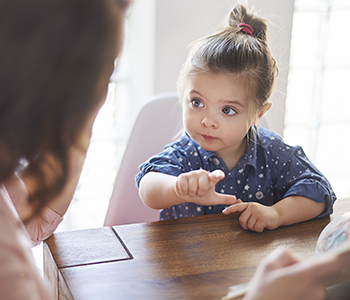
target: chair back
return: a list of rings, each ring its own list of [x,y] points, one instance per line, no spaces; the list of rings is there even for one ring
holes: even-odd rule
[[[145,222],[150,222],[159,220],[159,210],[152,209],[144,205],[139,196],[137,188],[135,184],[135,175],[139,172],[138,166],[152,156],[162,151],[165,145],[173,141],[175,136],[182,129],[182,111],[177,94],[173,93],[156,95],[149,100],[142,108],[137,117],[127,144],[115,181],[114,188],[112,193],[108,210],[106,216],[104,225],[109,226]]]

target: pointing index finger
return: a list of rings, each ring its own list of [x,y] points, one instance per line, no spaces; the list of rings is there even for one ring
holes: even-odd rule
[[[209,173],[209,176],[210,180],[215,182],[215,183],[219,181],[224,178],[225,178],[225,173],[223,171],[219,170],[214,170],[213,172]]]
[[[247,208],[249,203],[240,202],[235,204],[234,204],[226,208],[221,212],[226,215],[231,213],[238,212],[242,212]]]

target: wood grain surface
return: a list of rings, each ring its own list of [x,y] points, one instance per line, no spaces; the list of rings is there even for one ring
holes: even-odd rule
[[[229,286],[250,280],[259,262],[278,246],[286,244],[299,259],[306,259],[314,255],[316,242],[321,231],[331,220],[350,210],[350,199],[345,198],[337,200],[334,213],[330,216],[259,233],[243,230],[239,224],[237,213],[227,216],[219,214],[150,223],[144,223],[58,233],[47,239],[44,249],[45,270],[57,293],[57,299],[73,299],[77,300],[104,299],[196,299],[200,300],[211,299],[219,299],[226,295]],[[350,294],[350,285],[347,283],[329,288],[328,298],[333,300],[348,299]]]

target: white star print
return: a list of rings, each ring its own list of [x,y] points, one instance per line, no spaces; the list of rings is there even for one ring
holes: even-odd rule
[[[223,189],[221,189],[220,192],[223,193],[226,191]]]
[[[249,190],[250,186],[249,185],[245,185],[244,188],[245,190]]]
[[[259,178],[263,178],[264,176],[261,172],[259,175]]]
[[[200,212],[201,211],[201,207],[198,206],[196,210],[198,211],[196,212]]]
[[[243,168],[238,171],[240,173],[242,173],[243,172]]]
[[[182,159],[184,158],[180,157],[178,158],[179,162],[182,162],[184,160]]]

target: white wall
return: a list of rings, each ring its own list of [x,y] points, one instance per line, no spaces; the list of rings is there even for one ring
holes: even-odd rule
[[[187,55],[187,46],[195,40],[215,31],[227,16],[229,12],[239,1],[236,0],[134,0],[134,6],[131,14],[130,27],[134,29],[130,37],[133,42],[130,50],[135,72],[138,72],[137,81],[132,85],[131,98],[140,103],[154,93],[162,93],[176,90],[176,83],[180,67]],[[280,71],[276,86],[276,91],[272,97],[273,107],[269,113],[268,121],[271,128],[282,135],[284,120],[285,95],[286,93],[289,59],[292,20],[294,5],[294,0],[248,0],[246,6],[252,8],[261,16],[267,19],[272,23],[269,28],[269,36],[270,44],[273,54],[277,61]],[[143,87],[146,81],[153,86]],[[147,25],[150,20],[153,25]],[[145,81],[140,85],[140,79]]]

